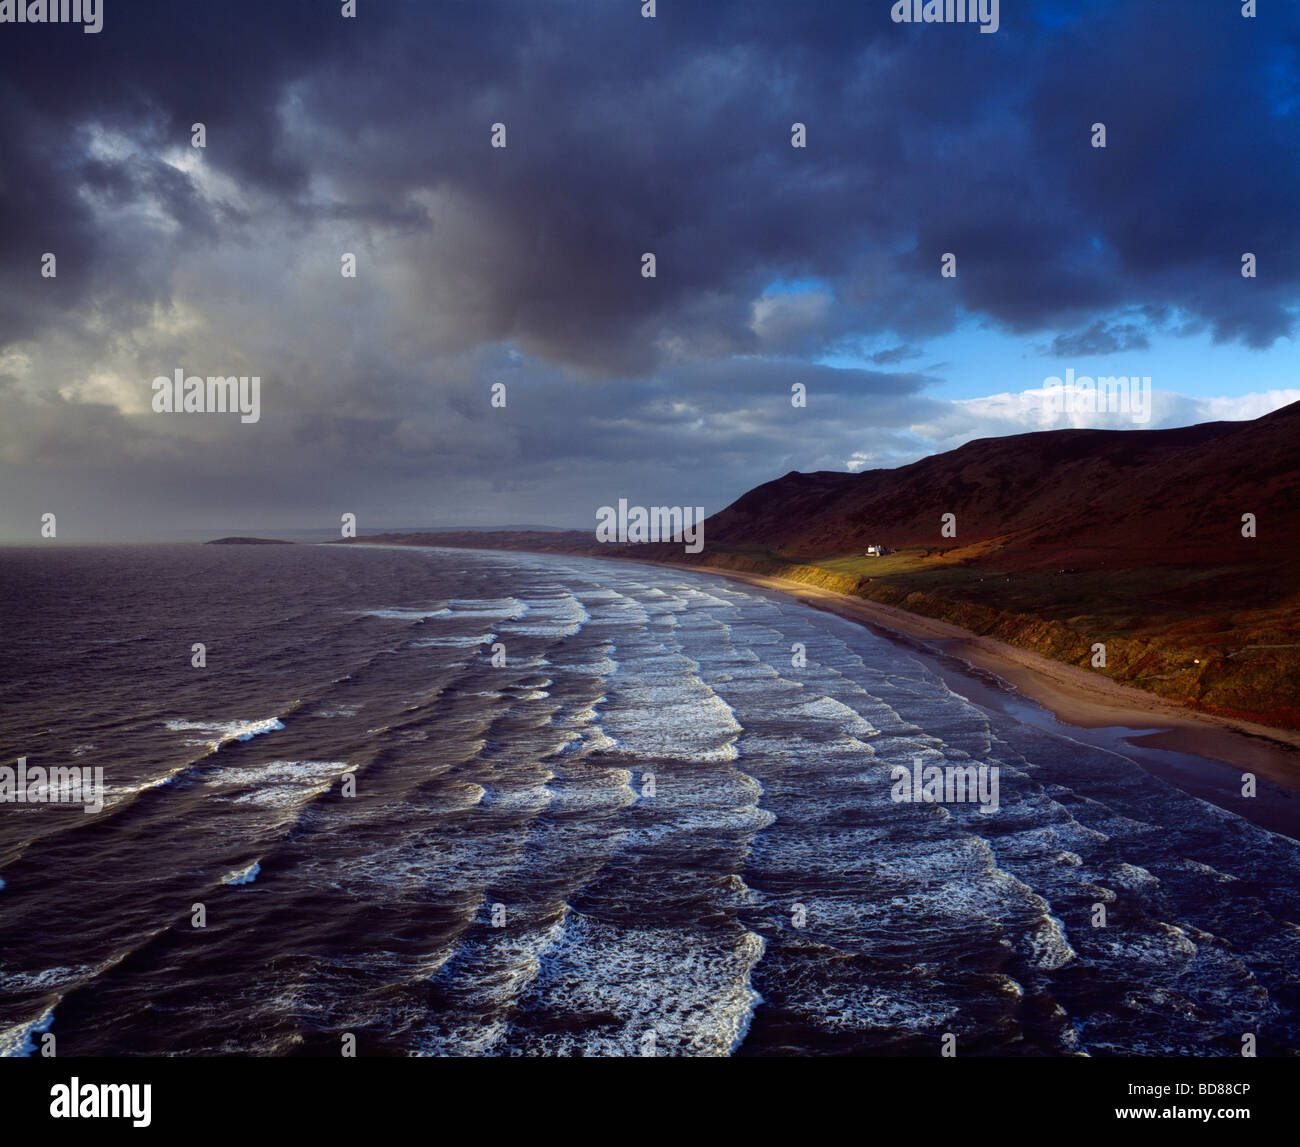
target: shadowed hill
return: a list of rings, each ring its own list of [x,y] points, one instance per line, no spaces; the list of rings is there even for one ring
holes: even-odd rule
[[[1300,557],[1300,406],[1299,402],[1252,422],[1219,422],[1166,430],[1061,430],[979,440],[901,468],[860,473],[792,473],[754,489],[707,521],[705,535],[711,545],[760,547],[810,555],[862,551],[868,545],[990,548],[1001,544],[998,565],[1062,563],[1081,567],[1116,561],[1144,565],[1197,560],[1208,553],[1245,563]],[[940,536],[940,517],[947,512],[957,515],[956,539]],[[1242,538],[1242,514],[1257,515],[1258,537]]]

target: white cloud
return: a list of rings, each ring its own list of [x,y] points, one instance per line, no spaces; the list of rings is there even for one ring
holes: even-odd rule
[[[1150,394],[1150,418],[1144,421],[1127,410],[1061,410],[1054,408],[1045,389],[1037,388],[1017,393],[1004,393],[937,404],[926,419],[909,424],[909,431],[925,440],[933,452],[946,451],[978,438],[1066,428],[1153,429],[1222,420],[1251,420],[1299,400],[1300,389],[1277,390],[1233,396],[1188,396],[1158,389]]]

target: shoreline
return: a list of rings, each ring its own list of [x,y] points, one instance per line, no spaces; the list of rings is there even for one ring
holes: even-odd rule
[[[1116,736],[1080,736],[1090,744],[1104,744],[1107,739],[1128,745],[1139,764],[1149,764],[1161,753],[1217,762],[1240,772],[1251,772],[1291,794],[1300,794],[1300,733],[1193,710],[1161,697],[945,622],[876,602],[797,581],[715,567],[647,561],[641,564],[714,575],[786,594],[807,605],[900,639],[923,654],[955,660],[1000,679],[1026,700],[1042,708],[1061,725],[1088,733],[1125,729]]]

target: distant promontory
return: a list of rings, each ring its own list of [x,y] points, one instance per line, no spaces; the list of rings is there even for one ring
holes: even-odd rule
[[[278,539],[270,539],[250,537],[226,537],[218,539],[211,540],[203,544],[218,545],[268,545],[295,544],[289,541]]]

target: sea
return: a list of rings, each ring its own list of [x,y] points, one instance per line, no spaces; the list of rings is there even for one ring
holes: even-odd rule
[[[362,1056],[1223,1056],[1300,1053],[1300,842],[1187,790],[1136,758],[984,698],[919,650],[781,594],[712,575],[647,564],[536,554],[370,545],[97,545],[0,548],[0,766],[102,768],[102,808],[42,800],[0,803],[0,1055],[36,1055],[52,1037],[59,1056],[338,1056],[346,1045]],[[925,800],[901,775],[929,769],[984,769],[998,780],[996,808],[946,788]]]

